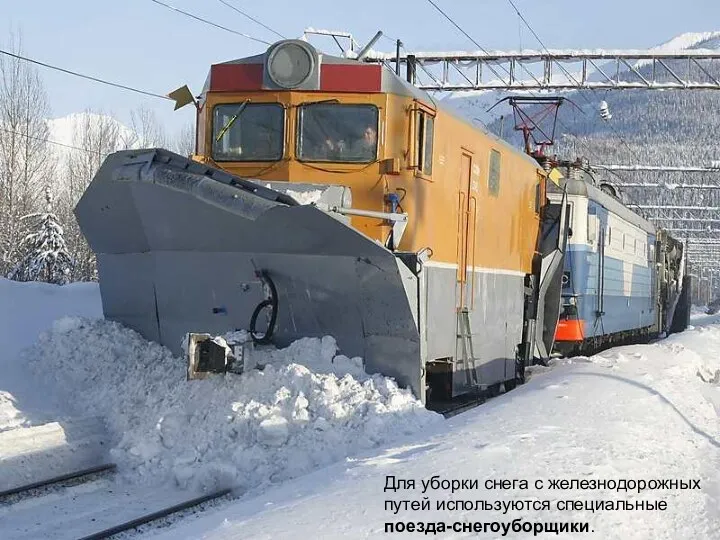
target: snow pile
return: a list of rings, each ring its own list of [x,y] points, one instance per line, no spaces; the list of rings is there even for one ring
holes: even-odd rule
[[[12,394],[8,392],[0,390],[0,432],[22,426],[26,423],[26,419],[20,411],[16,407],[16,401]]]
[[[286,188],[286,187],[273,186],[272,184],[266,183],[265,188],[281,191],[285,194],[293,198],[299,205],[307,205],[316,204],[321,198],[325,190],[313,189],[301,191]]]
[[[26,364],[19,359],[20,351],[29,346],[38,338],[39,334],[49,328],[54,320],[67,315],[75,315],[87,317],[102,317],[100,297],[97,283],[78,283],[62,286],[36,282],[19,283],[0,277],[0,363],[0,431],[22,426],[36,425],[57,419],[65,408],[65,399],[56,399],[51,382],[43,387],[30,373]]]
[[[48,379],[74,400],[79,411],[90,409],[106,416],[108,427],[119,438],[111,453],[120,470],[131,483],[153,483],[170,479],[182,487],[203,489],[229,485],[248,490],[293,477],[337,461],[361,450],[373,447],[441,421],[441,417],[424,409],[408,391],[400,389],[391,379],[364,374],[360,360],[336,355],[337,345],[332,338],[298,340],[285,350],[255,351],[258,362],[266,367],[241,375],[214,376],[204,380],[186,382],[186,364],[160,345],[147,342],[138,334],[114,322],[67,318],[57,321],[25,355],[37,375]]]
[[[307,205],[315,203],[322,197],[323,191],[319,190],[313,190],[301,192],[297,191],[290,190],[286,190],[285,193],[297,201],[300,205]]]
[[[559,360],[549,368],[535,369],[528,383],[447,421],[440,430],[430,430],[396,445],[366,452],[361,458],[320,470],[264,492],[262,496],[247,499],[155,535],[156,540],[251,538],[365,539],[393,536],[385,533],[384,523],[494,523],[507,525],[508,533],[487,530],[480,538],[534,538],[532,531],[512,529],[512,524],[588,524],[588,533],[540,533],[537,538],[595,538],[626,540],[718,539],[718,523],[720,516],[720,439],[718,432],[720,409],[720,383],[709,379],[720,367],[720,317],[697,316],[693,318],[694,328],[653,344],[619,347],[592,357]],[[606,489],[550,488],[552,480],[623,480],[700,481],[697,489]],[[591,509],[584,507],[602,501],[656,504],[663,500],[667,510]],[[478,489],[422,489],[421,481],[478,479]],[[387,476],[416,480],[416,488],[384,491]],[[419,533],[394,536],[412,538],[462,538],[475,536],[448,528],[444,534],[428,535]],[[486,481],[527,480],[529,488],[488,489]],[[473,508],[469,505],[482,499],[489,505],[518,503],[508,510]],[[429,510],[414,510],[403,501],[423,502],[425,496],[431,501]],[[468,502],[467,506],[437,508],[437,501]],[[395,502],[397,513],[385,506],[386,499]],[[526,501],[547,501],[547,509]]]

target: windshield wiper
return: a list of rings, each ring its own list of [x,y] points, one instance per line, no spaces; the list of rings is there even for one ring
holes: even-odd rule
[[[328,99],[317,101],[310,101],[301,103],[300,106],[310,106],[322,104],[331,103],[339,104],[341,102],[336,98],[330,98],[332,99]]]
[[[215,142],[219,142],[232,125],[237,119],[250,101],[250,99],[247,99],[240,105],[237,111],[233,117],[231,117],[229,121],[225,124],[216,137]]]

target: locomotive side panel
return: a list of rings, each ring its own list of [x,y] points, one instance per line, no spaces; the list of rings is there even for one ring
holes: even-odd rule
[[[572,201],[573,236],[570,240],[566,259],[563,298],[564,310],[557,332],[558,349],[564,352],[591,351],[608,343],[616,343],[648,336],[655,328],[657,314],[656,307],[654,277],[654,249],[655,235],[617,212],[588,196],[573,196]]]
[[[592,258],[588,261],[590,284],[596,285],[588,287],[585,316],[591,315],[595,305],[596,316],[603,334],[611,334],[635,331],[648,328],[655,323],[655,310],[652,287],[652,264],[650,260],[651,246],[655,239],[652,235],[627,221],[593,201],[589,201],[589,210],[595,214],[589,214],[589,227],[593,222],[600,223],[604,246],[595,245],[595,251],[601,255]],[[592,336],[598,333],[596,328],[590,329],[586,323],[586,334]]]
[[[542,178],[535,163],[498,140],[444,111],[438,111],[435,120],[435,150],[432,179],[419,174],[415,180],[431,187],[418,214],[426,217],[417,229],[415,241],[433,238],[432,249],[437,245],[443,258],[434,257],[424,265],[428,278],[428,332],[428,360],[453,358],[452,394],[461,394],[475,384],[492,385],[514,378],[516,349],[523,336],[524,277],[530,272],[537,239]],[[443,236],[437,234],[438,225],[442,226]]]

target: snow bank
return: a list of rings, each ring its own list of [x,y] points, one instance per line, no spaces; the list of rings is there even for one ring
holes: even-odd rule
[[[322,197],[323,191],[319,190],[313,190],[305,192],[301,192],[287,189],[285,193],[297,201],[300,205],[307,205],[315,203]]]
[[[0,277],[0,373],[0,432],[14,427],[36,425],[57,419],[64,409],[64,400],[55,397],[51,383],[44,387],[34,380],[24,363],[18,357],[20,351],[34,342],[41,332],[49,328],[54,320],[67,315],[76,315],[86,317],[102,317],[100,297],[97,283],[79,283],[62,286],[36,282],[20,283]]]
[[[56,322],[25,355],[36,374],[51,380],[65,393],[72,396],[79,411],[89,409],[106,416],[109,429],[119,437],[111,453],[125,479],[134,483],[153,483],[170,479],[182,487],[207,488],[230,485],[246,490],[291,478],[439,422],[441,417],[424,409],[412,395],[388,378],[364,374],[360,360],[336,355],[337,345],[332,338],[298,340],[285,350],[255,351],[259,362],[266,365],[262,371],[254,370],[243,375],[217,376],[187,383],[185,361],[174,357],[169,351],[114,322],[67,318]]]
[[[26,423],[26,419],[22,413],[16,407],[16,400],[10,392],[0,390],[0,432],[22,426]]]
[[[537,538],[597,538],[623,540],[719,539],[720,461],[720,380],[712,380],[720,366],[720,317],[695,316],[690,330],[654,344],[620,347],[589,358],[567,359],[555,362],[552,368],[536,369],[527,384],[447,421],[441,429],[415,436],[398,445],[369,451],[359,459],[322,469],[194,520],[187,520],[152,537],[157,540],[202,539],[206,540],[292,538],[334,539],[399,538],[534,538],[532,532],[500,529],[476,535],[450,530],[435,536],[421,533],[385,534],[384,523],[452,523],[521,524],[589,524],[589,533],[540,533]],[[699,489],[614,490],[610,489],[549,489],[550,480],[699,480]],[[583,507],[600,501],[649,502],[665,501],[667,510],[589,510]],[[422,489],[420,482],[434,477],[446,480],[478,479],[478,489]],[[487,489],[486,480],[528,480],[528,489]],[[386,476],[415,480],[418,487],[385,492]],[[475,509],[470,506],[480,499],[491,505],[518,503],[507,511]],[[415,511],[402,501],[423,501],[425,496],[431,501],[429,510]],[[468,501],[468,506],[437,508],[436,501]],[[580,508],[557,506],[566,501],[580,501]],[[394,501],[398,512],[388,509],[385,500]],[[531,504],[547,500],[549,508]],[[545,482],[541,490],[535,480]]]

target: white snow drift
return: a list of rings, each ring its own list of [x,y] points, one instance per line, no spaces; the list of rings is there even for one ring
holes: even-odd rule
[[[291,478],[439,422],[441,417],[425,410],[409,391],[400,389],[391,379],[364,374],[361,360],[336,355],[337,345],[332,338],[298,340],[285,350],[254,351],[265,368],[238,375],[214,376],[205,380],[186,382],[185,362],[157,344],[147,342],[138,334],[112,321],[65,318],[56,322],[24,356],[37,375],[53,382],[66,396],[72,396],[77,411],[90,410],[106,417],[110,431],[119,438],[111,453],[123,476],[131,482],[152,483],[171,479],[181,486],[195,489],[231,486],[247,490]]]
[[[378,450],[369,450],[356,459],[311,473],[194,521],[188,520],[152,538],[225,540],[237,538],[261,540],[293,538],[333,539],[400,538],[535,538],[534,534],[511,529],[505,537],[500,529],[479,534],[449,530],[440,534],[407,533],[386,534],[384,523],[466,523],[530,524],[588,524],[589,533],[542,533],[536,538],[641,540],[720,539],[720,422],[720,317],[694,316],[695,328],[655,344],[615,348],[593,357],[558,361],[552,368],[536,369],[529,383],[450,420],[439,427]],[[699,481],[699,489],[611,490],[549,489],[550,480],[666,480]],[[667,510],[597,510],[557,508],[560,501],[592,502],[599,501],[666,502]],[[549,501],[549,510],[527,505],[508,510],[476,510],[465,507],[437,509],[437,501],[500,502]],[[441,479],[478,479],[480,489],[431,489],[424,493],[420,482],[437,476]],[[530,489],[486,489],[486,480],[528,480]],[[384,491],[387,476],[416,480],[416,489]],[[431,508],[421,512],[402,501],[422,502],[429,497]],[[400,511],[395,514],[385,501],[392,501]],[[543,489],[536,489],[535,480],[544,480]]]

